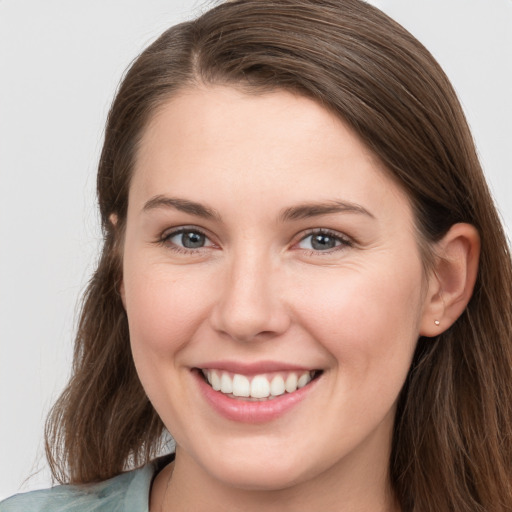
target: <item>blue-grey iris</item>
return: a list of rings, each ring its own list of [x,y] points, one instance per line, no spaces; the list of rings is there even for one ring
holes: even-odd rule
[[[182,235],[181,240],[183,247],[191,249],[200,248],[205,245],[205,235],[193,231],[188,232],[184,232]]]
[[[334,248],[336,245],[336,240],[334,237],[324,234],[317,234],[312,236],[311,245],[314,250],[326,250]]]

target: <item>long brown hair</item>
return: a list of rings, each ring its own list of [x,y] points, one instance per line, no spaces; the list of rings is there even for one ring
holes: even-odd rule
[[[147,461],[159,448],[165,428],[150,404],[139,381],[131,357],[126,316],[118,291],[121,276],[120,245],[126,216],[130,179],[141,133],[156,110],[178,90],[198,84],[230,84],[256,91],[284,88],[307,95],[344,119],[407,192],[415,212],[419,240],[428,264],[429,248],[457,221],[473,224],[481,235],[480,267],[473,298],[456,324],[436,338],[420,338],[411,368],[399,399],[390,464],[391,482],[403,511],[512,511],[512,269],[507,243],[480,166],[464,114],[448,79],[428,51],[407,31],[378,10],[360,0],[240,0],[219,5],[196,20],[172,27],[140,55],[126,74],[109,113],[97,181],[104,240],[102,256],[85,294],[75,347],[72,379],[53,409],[47,423],[47,453],[54,475],[60,481],[82,483],[105,479]],[[112,213],[118,218],[115,228],[110,220]]]

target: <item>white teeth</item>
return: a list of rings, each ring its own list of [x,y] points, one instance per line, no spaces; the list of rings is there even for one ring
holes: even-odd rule
[[[297,388],[297,383],[298,379],[296,374],[294,373],[290,373],[286,379],[285,383],[285,387],[286,391],[290,393],[296,390]]]
[[[213,389],[217,391],[221,391],[221,379],[216,371],[212,371],[211,373],[210,371],[210,379],[209,379]]]
[[[308,384],[311,380],[311,376],[310,376],[309,372],[304,372],[299,378],[297,384],[297,388],[301,388]]]
[[[268,380],[263,376],[257,376],[253,378],[251,383],[250,396],[254,398],[265,398],[269,396],[270,392],[270,385]]]
[[[270,394],[273,396],[279,396],[285,393],[286,389],[285,390],[285,385],[283,377],[279,375],[276,375],[272,380],[270,384]]]
[[[229,375],[225,373],[223,373],[221,377],[221,388],[220,390],[222,393],[229,394],[233,392],[233,382]]]
[[[235,374],[233,378],[233,382],[232,391],[233,395],[241,397],[249,397],[250,395],[251,387],[250,382],[248,378],[244,376],[239,374]]]
[[[224,394],[247,398],[262,399],[276,397],[284,394],[285,392],[292,393],[305,386],[311,381],[315,372],[306,371],[299,374],[295,372],[288,372],[269,374],[256,375],[251,378],[240,374],[234,374],[210,369],[202,371],[207,380],[214,390],[222,392]]]

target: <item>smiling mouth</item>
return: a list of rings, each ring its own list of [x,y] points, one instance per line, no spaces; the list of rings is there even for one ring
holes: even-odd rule
[[[229,372],[215,369],[200,369],[200,372],[207,383],[215,390],[231,398],[239,399],[243,399],[247,401],[261,401],[270,400],[286,394],[291,394],[306,386],[322,374],[322,370],[274,372],[249,376]]]

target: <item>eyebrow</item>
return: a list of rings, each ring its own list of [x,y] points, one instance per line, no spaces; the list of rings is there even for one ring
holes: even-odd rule
[[[281,213],[279,217],[281,222],[300,220],[313,217],[337,213],[353,213],[365,215],[374,218],[372,214],[362,206],[355,203],[343,201],[334,200],[326,202],[305,203],[286,208]],[[145,203],[142,210],[145,212],[160,208],[171,208],[196,216],[207,219],[221,220],[220,214],[215,210],[193,201],[185,199],[169,197],[162,195],[156,195]]]
[[[298,220],[335,213],[353,213],[360,214],[375,218],[370,212],[360,205],[350,202],[333,200],[333,201],[314,203],[306,203],[287,208],[283,210],[280,216],[281,221]]]
[[[184,199],[169,197],[161,195],[157,195],[146,202],[142,210],[145,212],[160,208],[171,208],[196,216],[207,219],[212,219],[221,220],[220,216],[218,212],[199,203]]]

